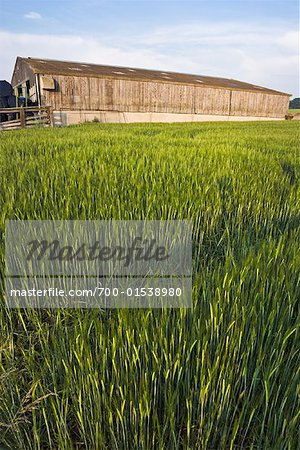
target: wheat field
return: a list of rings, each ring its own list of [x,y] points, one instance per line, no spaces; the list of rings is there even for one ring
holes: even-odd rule
[[[35,129],[1,133],[0,148],[0,271],[1,275],[0,344],[0,447],[18,450],[103,450],[161,450],[192,449],[207,450],[248,449],[297,450],[299,443],[299,362],[300,234],[300,176],[299,125],[291,122],[247,123],[147,124],[89,124],[57,129]],[[93,219],[151,220],[190,219],[193,225],[193,280],[192,309],[41,310],[8,309],[5,305],[4,280],[4,235],[6,219],[22,220]]]

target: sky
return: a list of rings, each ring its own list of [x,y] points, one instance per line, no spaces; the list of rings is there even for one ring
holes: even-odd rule
[[[76,0],[0,0],[0,79],[11,79],[16,56],[25,56],[164,70],[236,79],[267,87],[299,96],[299,0],[217,0]]]

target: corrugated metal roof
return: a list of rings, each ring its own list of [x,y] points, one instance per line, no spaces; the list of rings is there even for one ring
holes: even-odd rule
[[[186,74],[174,72],[122,67],[120,66],[112,66],[84,63],[32,58],[19,58],[29,65],[34,73],[57,75],[80,76],[128,79],[132,80],[147,81],[187,84],[223,88],[234,90],[242,90],[289,95],[282,92],[251,84],[231,79],[200,75]]]

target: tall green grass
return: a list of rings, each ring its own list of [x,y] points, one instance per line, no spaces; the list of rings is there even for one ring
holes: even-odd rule
[[[299,130],[297,122],[237,123],[108,125],[90,124],[62,129],[28,130],[1,134],[0,155],[1,308],[0,315],[0,445],[17,450],[68,449],[110,450],[191,449],[211,450],[228,449],[251,449],[294,450],[299,448],[299,402],[300,180]],[[194,258],[193,305],[190,310],[7,310],[4,301],[4,224],[6,219],[191,219],[193,223]]]

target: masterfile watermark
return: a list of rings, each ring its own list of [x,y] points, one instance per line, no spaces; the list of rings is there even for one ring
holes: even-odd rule
[[[5,251],[6,275],[6,302],[9,307],[131,307],[189,307],[191,303],[192,275],[192,229],[190,221],[81,221],[7,221],[6,226]],[[87,292],[91,295],[81,295]]]
[[[77,249],[70,245],[66,246],[61,246],[59,240],[54,240],[50,242],[46,240],[35,240],[28,243],[29,248],[29,252],[26,258],[27,262],[35,258],[40,261],[44,258],[51,260],[69,261],[74,260],[82,261],[86,260],[90,261],[99,260],[104,261],[115,260],[124,261],[125,267],[128,267],[133,260],[138,261],[149,261],[154,258],[157,261],[164,261],[170,257],[164,246],[158,246],[155,239],[148,240],[141,237],[135,237],[129,247],[124,247],[120,246],[110,247],[106,246],[102,247],[99,241],[94,242],[91,246],[82,243]]]
[[[5,278],[6,286],[7,300],[9,307],[36,308],[148,308],[168,308],[181,307],[186,308],[190,306],[191,298],[192,281],[191,277],[147,278],[121,278],[111,279],[75,278],[77,279],[59,277],[54,279],[40,278],[27,279],[19,278]]]

